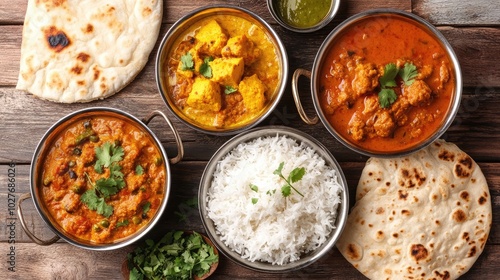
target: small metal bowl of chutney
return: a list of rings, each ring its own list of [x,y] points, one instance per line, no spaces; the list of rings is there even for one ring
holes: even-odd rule
[[[267,0],[267,5],[270,12],[274,19],[283,27],[291,31],[302,33],[307,33],[316,31],[329,24],[338,12],[340,4],[340,0],[303,0],[299,1],[293,0]]]

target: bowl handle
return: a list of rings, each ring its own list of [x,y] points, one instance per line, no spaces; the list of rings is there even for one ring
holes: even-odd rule
[[[176,129],[166,115],[162,112],[158,110],[154,110],[150,115],[146,117],[143,121],[147,126],[149,123],[154,117],[159,116],[163,117],[163,118],[167,123],[172,131],[176,142],[178,154],[174,158],[170,158],[169,160],[171,164],[175,164],[182,160],[184,155],[184,149],[182,141],[179,134]]]
[[[301,103],[299,93],[298,87],[298,83],[300,76],[305,76],[310,79],[311,77],[311,72],[307,70],[299,68],[295,70],[295,71],[292,78],[292,92],[295,103],[299,114],[302,120],[307,124],[312,125],[317,123],[318,122],[318,118],[319,117],[315,116],[312,118],[308,117],[305,112]]]
[[[21,203],[25,200],[31,198],[31,193],[23,193],[19,198],[17,202],[17,212],[21,225],[25,232],[31,240],[35,242],[36,244],[46,246],[46,245],[50,245],[54,243],[58,240],[60,239],[60,237],[56,235],[51,239],[46,241],[38,238],[29,230],[24,219],[23,213],[22,212]]]

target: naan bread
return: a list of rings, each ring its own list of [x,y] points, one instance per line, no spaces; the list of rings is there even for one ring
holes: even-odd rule
[[[438,140],[423,150],[402,158],[390,159],[369,158],[363,171],[358,185],[356,197],[357,201],[350,213],[343,233],[337,244],[340,251],[349,262],[370,279],[456,279],[469,270],[483,250],[491,227],[492,217],[491,198],[486,180],[478,165],[465,153],[455,145],[442,140]]]
[[[25,90],[43,99],[64,103],[85,102],[110,96],[119,91],[132,81],[145,65],[158,37],[163,11],[163,1],[157,0],[29,0],[24,24],[21,51],[20,72],[16,89]]]

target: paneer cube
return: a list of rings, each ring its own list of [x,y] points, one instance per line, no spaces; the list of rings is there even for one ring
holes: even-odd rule
[[[244,71],[244,63],[243,58],[216,58],[209,64],[212,70],[212,80],[224,86],[229,86],[237,88],[240,81],[243,75]]]
[[[221,54],[225,57],[241,57],[244,59],[245,65],[250,65],[258,59],[260,55],[260,49],[256,47],[254,43],[244,35],[239,36],[231,37],[227,42],[226,46],[222,50]]]
[[[249,77],[246,77],[240,82],[238,90],[242,96],[245,107],[250,113],[255,113],[261,110],[264,106],[266,102],[266,98],[265,94],[266,90],[266,87],[262,81],[258,78],[256,74]]]
[[[226,45],[228,38],[225,32],[219,24],[215,20],[211,20],[206,24],[202,26],[196,34],[195,37],[197,40],[197,48],[199,52],[205,54],[213,56],[220,56],[222,48]]]
[[[221,100],[220,86],[217,83],[205,78],[201,77],[197,77],[194,82],[190,93],[186,101],[187,105],[193,108],[203,111],[216,112],[220,111],[222,105]]]

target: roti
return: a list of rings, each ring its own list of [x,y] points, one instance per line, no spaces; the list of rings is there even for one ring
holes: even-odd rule
[[[158,37],[163,11],[163,0],[71,0],[29,0],[23,29],[21,51],[20,70],[16,89],[27,91],[40,98],[52,101],[66,103],[85,102],[108,97],[119,91],[132,81],[145,65]]]
[[[370,158],[364,168],[357,188],[356,203],[349,214],[345,229],[337,244],[338,248],[345,258],[369,279],[455,279],[467,272],[482,252],[488,237],[492,221],[491,198],[486,180],[480,168],[472,158],[453,144],[442,140],[438,140],[426,148],[406,157],[391,159]]]

